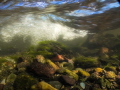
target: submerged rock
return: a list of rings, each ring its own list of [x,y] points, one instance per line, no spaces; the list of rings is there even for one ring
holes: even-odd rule
[[[78,69],[78,73],[83,76],[88,77],[91,75],[86,71],[81,68],[76,68],[77,71]]]
[[[15,80],[17,76],[14,74],[12,73],[7,77],[6,82],[7,83],[14,83]]]
[[[102,71],[103,73],[103,69],[101,68],[95,68],[95,72],[101,73]]]
[[[41,55],[37,55],[36,57],[37,61],[41,63],[45,63],[46,62],[44,57]]]
[[[21,74],[19,75],[18,75],[14,82],[14,90],[30,90],[31,86],[37,83],[38,81],[36,79],[29,75],[25,74]]]
[[[59,67],[54,63],[50,60],[46,60],[46,61],[48,64],[49,65],[55,69],[55,71],[59,69]]]
[[[115,79],[116,75],[113,71],[108,71],[105,73],[105,77],[108,79]]]
[[[102,77],[100,73],[96,72],[94,72],[94,74],[93,72],[89,78],[90,81],[93,82],[101,78]]]
[[[0,73],[0,81],[7,77],[9,76],[7,75],[11,75],[10,74],[15,72],[15,63],[8,61],[3,63],[2,62],[2,66],[0,66],[0,70],[1,68]]]
[[[57,62],[65,60],[63,59],[65,58],[61,55],[58,54],[50,60],[54,61],[58,61]]]
[[[109,66],[105,66],[105,70],[108,71],[114,71],[112,72],[117,73],[116,66],[112,66],[108,65]]]
[[[47,64],[43,64],[39,62],[33,62],[30,66],[31,70],[38,75],[43,76],[52,77],[54,75],[55,71],[55,69],[49,65]]]
[[[74,69],[74,65],[70,63],[66,63],[62,66],[67,69],[72,70]]]
[[[42,81],[37,84],[32,86],[31,89],[32,90],[59,90],[53,87],[49,84],[43,81]]]
[[[6,79],[3,79],[0,83],[1,84],[5,85],[6,83]]]
[[[22,68],[26,68],[31,64],[28,62],[22,62],[18,64],[17,63],[17,67],[18,69]]]
[[[30,55],[28,55],[24,54],[24,55],[20,57],[17,59],[17,63],[26,62],[31,62],[33,59],[34,58]]]
[[[85,89],[85,83],[83,82],[81,82],[80,85],[82,88],[83,89]]]
[[[61,68],[57,70],[57,73],[61,73],[59,74],[65,73],[65,69],[67,68]]]
[[[100,79],[100,84],[102,89],[107,89],[108,87],[108,90],[112,88],[112,85],[110,81],[103,77],[101,78]]]
[[[62,75],[60,79],[61,83],[63,83],[65,85],[73,85],[77,82],[76,81],[75,79],[70,77],[71,76],[66,75]]]
[[[25,62],[21,62],[17,64],[17,68],[18,72],[25,72],[30,65],[31,64],[27,61]]]
[[[70,76],[71,76],[77,81],[79,77],[78,76],[77,74],[67,69],[65,69],[65,72]]]
[[[59,89],[63,86],[62,85],[59,81],[51,81],[47,83],[49,83],[49,84],[59,90],[61,90]]]

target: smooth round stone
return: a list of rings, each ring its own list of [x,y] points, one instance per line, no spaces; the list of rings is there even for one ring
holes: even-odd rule
[[[62,86],[62,84],[58,81],[51,81],[47,83],[51,84],[50,85],[59,90]]]
[[[85,89],[85,83],[83,82],[81,82],[80,85],[82,88],[83,89]]]

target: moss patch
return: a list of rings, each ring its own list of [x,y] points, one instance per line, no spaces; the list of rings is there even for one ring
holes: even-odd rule
[[[99,65],[98,59],[93,57],[88,57],[80,56],[76,58],[75,61],[75,67],[79,67],[86,68],[95,67]]]
[[[18,75],[14,83],[14,89],[17,90],[30,90],[31,86],[37,83],[37,80],[32,77],[32,76],[25,74],[22,74]]]

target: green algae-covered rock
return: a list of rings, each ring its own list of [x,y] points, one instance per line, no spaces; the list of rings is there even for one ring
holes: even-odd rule
[[[79,67],[86,68],[95,67],[99,65],[99,62],[97,58],[95,57],[88,57],[80,56],[76,58],[74,62],[75,67]]]
[[[112,84],[105,78],[103,76],[100,80],[100,84],[103,90],[105,88],[111,89],[112,88]]]
[[[14,82],[14,90],[30,90],[31,86],[37,83],[37,80],[31,76],[26,74],[20,74],[20,76],[19,74]]]
[[[39,55],[39,54],[44,56],[45,57],[50,57],[54,55],[54,53],[60,53],[61,54],[62,53],[63,54],[67,52],[68,54],[68,50],[66,46],[58,42],[54,41],[42,41],[40,42],[39,42],[37,46],[34,46],[30,48],[28,52],[31,54],[38,55]]]
[[[2,64],[3,63],[7,61],[6,58],[2,57],[0,57],[0,67]]]
[[[7,83],[14,83],[15,78],[16,80],[16,75],[13,73],[12,73],[7,77],[6,82]]]
[[[46,62],[45,58],[41,55],[37,55],[35,59],[39,62],[44,63]]]
[[[49,84],[59,90],[61,90],[59,89],[63,86],[62,85],[59,81],[51,81],[47,83],[49,83]]]
[[[58,68],[57,73],[63,74],[61,73],[65,73],[65,69],[67,68],[63,68],[63,67],[59,69]]]
[[[4,90],[14,90],[13,85],[14,82],[16,78],[16,75],[13,73],[12,73],[6,78],[5,83],[5,85],[3,89]]]
[[[77,81],[79,77],[78,76],[77,74],[67,69],[65,69],[65,73],[66,73],[70,76],[71,76]]]
[[[78,69],[78,73],[83,76],[85,77],[89,77],[91,75],[89,73],[81,68],[76,68],[77,71]]]
[[[44,81],[42,81],[40,82],[35,85],[31,86],[31,90],[59,90],[55,88],[46,82]]]
[[[52,67],[55,69],[53,70],[58,70],[59,68],[55,63],[48,59],[47,61],[46,59],[46,63]]]
[[[107,71],[114,71],[112,72],[117,73],[116,67],[117,68],[116,66],[107,65],[103,68]]]
[[[2,57],[3,62],[2,60],[1,62],[0,69],[0,81],[4,78],[5,78],[12,73],[15,72],[15,64],[16,63],[12,62],[12,60],[6,57]],[[10,62],[10,60],[11,60],[11,61]]]
[[[62,66],[67,69],[72,70],[74,69],[74,65],[73,65],[70,63],[66,63]]]

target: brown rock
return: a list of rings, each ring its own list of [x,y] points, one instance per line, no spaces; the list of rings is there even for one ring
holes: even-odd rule
[[[62,75],[61,79],[60,77],[61,81],[60,79],[61,83],[62,83],[66,85],[74,85],[76,82],[76,80],[72,78],[67,75]]]
[[[33,71],[37,74],[41,76],[42,75],[44,75],[48,77],[54,76],[53,75],[55,72],[54,68],[47,64],[43,64],[39,62],[33,62],[30,67],[32,70]]]

